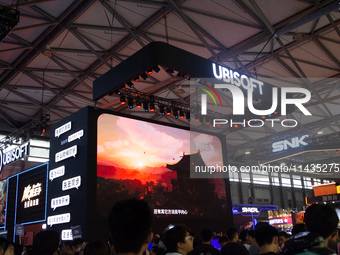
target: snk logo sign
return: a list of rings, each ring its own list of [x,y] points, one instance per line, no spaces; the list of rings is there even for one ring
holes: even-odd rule
[[[297,148],[301,146],[306,146],[309,144],[303,140],[309,137],[309,135],[304,135],[301,137],[295,137],[291,139],[291,141],[286,140],[275,142],[272,145],[272,152],[278,152],[289,149],[288,148],[288,146],[292,148]]]

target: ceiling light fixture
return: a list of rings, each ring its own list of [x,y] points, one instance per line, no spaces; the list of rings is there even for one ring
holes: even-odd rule
[[[155,106],[153,102],[150,102],[150,112],[154,112],[155,110]]]
[[[132,109],[133,107],[133,100],[130,96],[127,101],[128,103],[129,108]]]
[[[138,96],[136,99],[136,108],[140,109],[141,107],[141,100]]]
[[[42,53],[43,55],[48,57],[52,56],[52,50],[51,52],[50,47],[48,44],[45,49]]]
[[[177,93],[181,95],[185,93],[185,92],[182,88],[180,84],[179,86],[179,90],[178,88]]]
[[[153,69],[157,74],[160,70],[161,69],[157,66],[156,65]]]
[[[144,100],[143,103],[143,108],[145,111],[146,112],[150,111],[149,110],[149,102],[146,100]]]
[[[184,117],[184,111],[182,110],[181,109],[179,113],[180,119],[183,119]]]
[[[126,104],[125,97],[124,95],[121,95],[120,100],[121,105],[125,105]]]
[[[189,123],[191,120],[190,115],[190,111],[188,111],[185,113],[186,117],[186,118],[188,121]]]
[[[161,115],[165,115],[164,106],[165,105],[159,104],[158,107],[159,107],[159,111]]]
[[[146,73],[144,73],[140,75],[144,80],[147,80],[148,77]]]
[[[304,36],[302,35],[304,34],[299,33],[295,33],[293,37],[293,40],[302,40]]]

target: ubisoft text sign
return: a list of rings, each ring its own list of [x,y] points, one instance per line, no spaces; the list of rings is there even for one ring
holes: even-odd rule
[[[16,147],[12,149],[7,151],[5,150],[0,150],[0,173],[3,167],[19,159],[23,158],[29,154],[29,142],[27,142],[23,144]]]
[[[255,109],[254,105],[253,96],[254,90],[258,90],[258,94],[263,95],[264,83],[260,81],[245,75],[240,75],[239,73],[220,66],[217,67],[214,62],[212,65],[214,78],[230,84],[214,84],[214,88],[223,89],[227,89],[231,92],[233,101],[233,115],[245,115],[245,96],[242,89],[247,91],[247,105],[250,112],[255,115],[262,116],[270,115],[274,113],[278,106],[278,90],[281,89],[281,106],[280,104],[281,111],[281,115],[285,116],[287,113],[287,105],[290,104],[294,105],[305,115],[312,115],[303,105],[303,103],[307,103],[311,98],[311,93],[307,89],[295,87],[281,87],[283,88],[273,87],[272,89],[271,108],[264,110]],[[280,119],[254,119],[248,120],[244,119],[243,121],[236,122],[231,119],[213,119],[213,126],[228,124],[229,122],[230,127],[236,124],[240,124],[244,126],[255,127],[262,127],[265,122],[271,122],[271,126],[273,127],[275,122],[281,122],[282,127],[293,127],[297,126],[297,121],[293,119],[286,119],[281,121]],[[207,94],[201,94],[201,115],[207,115]],[[287,98],[288,93],[300,93],[305,95],[301,98]],[[256,121],[258,125],[250,124]],[[289,122],[294,122],[295,124],[288,125]]]

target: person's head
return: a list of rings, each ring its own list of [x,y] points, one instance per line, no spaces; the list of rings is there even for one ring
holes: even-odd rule
[[[249,245],[250,245],[254,243],[255,241],[255,232],[254,230],[250,230],[250,232],[249,230],[246,236],[247,242]]]
[[[150,243],[152,239],[152,235],[151,230],[153,222],[153,212],[145,201],[134,199],[127,199],[119,202],[114,205],[109,215],[109,228],[110,232],[109,236],[111,245],[113,245],[114,249],[117,253],[136,253],[134,254],[143,253],[147,249],[148,243]]]
[[[185,226],[174,226],[166,231],[163,236],[163,241],[168,252],[178,252],[183,254],[184,255],[188,254],[189,252],[193,250],[193,241],[189,231]]]
[[[290,236],[285,232],[284,231],[280,231],[278,236],[279,238],[279,247],[282,247],[283,243],[288,239],[289,239]]]
[[[81,238],[77,238],[72,241],[72,245],[73,253],[79,252],[83,243],[83,240]]]
[[[295,224],[292,229],[292,235],[295,235],[301,232],[307,231],[305,229],[305,224],[303,223],[297,223],[299,224]]]
[[[34,237],[33,241],[32,252],[33,255],[42,255],[40,254],[49,255],[58,255],[58,250],[59,246],[60,236],[58,232],[53,230],[43,230],[45,231],[41,231]]]
[[[9,242],[8,240],[3,237],[0,237],[0,255],[3,255],[7,249]]]
[[[240,232],[239,239],[241,239],[242,243],[243,244],[247,244],[247,240],[246,235],[247,237],[248,230],[243,230]]]
[[[304,218],[306,229],[308,231],[316,233],[322,236],[322,237],[326,239],[331,236],[331,235],[337,227],[338,225],[339,219],[336,212],[330,205],[324,204],[313,204],[307,208]]]
[[[9,242],[6,250],[4,254],[5,255],[15,255],[15,247],[13,243]]]
[[[152,247],[150,251],[150,255],[162,255],[164,251],[164,249],[159,247],[160,246],[152,246]]]
[[[237,242],[239,238],[239,236],[236,228],[230,228],[227,230],[227,234],[229,241],[230,242]]]
[[[87,244],[87,241],[84,241],[81,246],[80,250],[79,251],[79,255],[84,255],[84,251]],[[113,251],[110,252],[113,254]]]
[[[338,238],[339,234],[338,229],[334,229],[336,230],[332,233],[331,238],[332,240],[336,241]]]
[[[72,241],[64,241],[62,247],[62,254],[66,255],[70,255],[74,254],[72,245]]]
[[[201,232],[202,241],[205,243],[208,242],[210,242],[213,236],[213,233],[211,229],[203,229]]]
[[[23,254],[24,250],[24,246],[20,244],[16,243],[13,243],[14,253],[15,255],[19,255]]]
[[[84,255],[110,255],[110,250],[108,244],[102,240],[95,240],[88,242],[84,250]]]
[[[268,224],[256,228],[255,233],[255,238],[256,242],[260,248],[267,248],[267,251],[271,251],[277,253],[279,247],[278,240],[278,230],[274,227]]]
[[[227,245],[228,241],[227,237],[223,236],[219,238],[218,242],[222,248],[226,243]]]

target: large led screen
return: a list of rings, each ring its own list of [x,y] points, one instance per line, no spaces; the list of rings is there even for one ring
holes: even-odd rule
[[[168,217],[182,217],[211,218],[224,217],[227,211],[225,183],[223,179],[215,178],[204,178],[196,179],[190,178],[190,167],[193,159],[207,166],[212,165],[223,165],[222,145],[220,139],[216,136],[181,129],[108,114],[103,114],[98,117],[97,162],[97,207],[100,214],[105,218],[114,203],[123,199],[134,197],[146,200],[152,207],[157,218]]]

